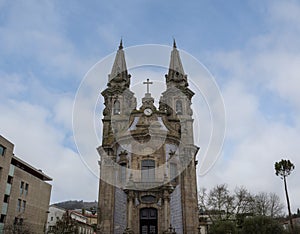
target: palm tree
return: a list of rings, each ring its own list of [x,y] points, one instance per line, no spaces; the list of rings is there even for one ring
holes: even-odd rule
[[[279,177],[284,180],[285,193],[286,195],[288,209],[289,217],[291,228],[292,233],[294,232],[294,228],[293,225],[291,212],[289,199],[287,186],[286,177],[289,176],[294,169],[295,167],[293,163],[289,160],[284,160],[283,158],[280,162],[276,162],[275,165],[275,171],[277,176],[281,176]]]

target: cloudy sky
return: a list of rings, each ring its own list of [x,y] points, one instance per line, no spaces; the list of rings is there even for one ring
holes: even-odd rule
[[[74,139],[72,124],[72,111],[76,93],[85,75],[93,65],[108,55],[115,52],[122,36],[125,47],[147,44],[172,45],[172,38],[175,37],[179,48],[202,62],[214,77],[224,99],[226,114],[226,135],[222,152],[214,167],[198,179],[199,186],[209,188],[217,184],[226,183],[231,189],[243,185],[254,193],[262,191],[277,193],[285,203],[282,182],[274,173],[274,162],[288,157],[297,167],[288,180],[293,211],[300,207],[300,187],[298,182],[300,166],[300,91],[300,3],[296,1],[219,1],[215,0],[173,1],[105,1],[10,1],[0,0],[0,77],[1,81],[0,104],[0,134],[7,138],[15,144],[15,154],[36,167],[41,169],[53,178],[51,202],[73,199],[97,200],[98,178],[88,165],[79,154]],[[91,142],[85,146],[93,152],[99,142]],[[107,75],[99,80],[102,85],[106,84]],[[93,157],[94,167],[97,168],[97,158]],[[100,122],[102,111],[99,109],[98,118]],[[142,71],[137,71],[135,75],[142,74]],[[161,80],[166,71],[162,71]],[[100,124],[95,131],[100,131]],[[104,87],[100,85],[99,92]]]

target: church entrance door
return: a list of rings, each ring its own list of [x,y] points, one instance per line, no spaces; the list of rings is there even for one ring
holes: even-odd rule
[[[140,234],[156,234],[158,233],[157,228],[157,210],[154,208],[145,208],[140,210]]]

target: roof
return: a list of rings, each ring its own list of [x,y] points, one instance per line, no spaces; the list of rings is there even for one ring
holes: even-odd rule
[[[54,204],[52,204],[48,207],[50,208],[51,207],[62,210],[62,211],[66,211],[67,210]]]
[[[85,217],[92,218],[97,218],[97,214],[93,215],[94,214],[84,214]]]
[[[127,71],[126,61],[125,60],[125,56],[122,43],[122,39],[120,43],[119,50],[117,52],[114,62],[111,72],[111,74],[109,76],[109,81],[111,81],[113,79],[119,74]]]
[[[23,170],[40,179],[44,181],[52,181],[52,178],[48,176],[39,169],[37,169],[32,166],[14,155],[13,156],[11,162],[11,164]]]
[[[179,73],[183,75],[185,74],[184,71],[183,67],[179,53],[179,52],[175,46],[173,46],[173,49],[171,53],[171,57],[170,61],[169,68],[170,69]]]

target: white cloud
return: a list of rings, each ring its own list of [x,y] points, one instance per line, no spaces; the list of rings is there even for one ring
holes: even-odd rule
[[[65,30],[65,25],[64,20],[55,5],[52,1],[28,1],[15,4],[8,4],[4,23],[0,25],[0,36],[2,41],[0,48],[3,54],[8,57],[13,56],[22,62],[19,66],[26,66],[27,69],[37,71],[36,67],[42,68],[42,74],[47,75],[51,74],[53,79],[63,79],[71,75],[75,81],[83,77],[85,73],[92,64],[91,59],[87,58],[83,59],[80,54],[77,47],[75,47],[73,42],[67,36]],[[23,62],[31,62],[27,64]]]
[[[261,78],[267,87],[275,91],[278,95],[292,104],[296,108],[300,110],[300,95],[299,91],[300,85],[300,81],[299,77],[300,71],[300,54],[287,53],[275,51],[270,51],[258,56],[253,64],[263,77]]]
[[[83,164],[79,156],[68,143],[72,137],[71,126],[71,113],[73,102],[73,95],[62,90],[70,91],[64,82],[68,79],[73,84],[81,78],[91,65],[91,58],[81,57],[80,42],[74,41],[66,27],[62,13],[52,1],[39,1],[11,3],[0,1],[1,10],[5,9],[0,27],[0,44],[2,65],[8,61],[15,65],[14,72],[4,70],[0,72],[2,90],[0,108],[4,115],[0,115],[1,133],[15,144],[17,155],[35,166],[40,168],[54,178],[53,185],[52,201],[74,198],[94,200],[97,196],[98,181]],[[281,180],[274,175],[273,163],[284,157],[290,158],[296,165],[296,171],[288,178],[293,210],[300,206],[296,199],[300,196],[297,180],[300,162],[296,155],[299,151],[298,143],[300,126],[300,89],[299,76],[300,72],[299,19],[300,5],[295,1],[271,1],[264,19],[267,28],[264,32],[249,38],[243,47],[238,45],[231,51],[216,51],[210,54],[217,78],[222,78],[222,87],[227,113],[227,142],[222,156],[211,171],[205,176],[199,178],[199,185],[208,187],[212,185],[225,182],[232,186],[243,185],[253,190],[273,191],[283,196]],[[115,47],[120,38],[119,31],[124,30],[122,25],[116,25],[112,16],[112,22],[95,28],[100,38],[99,45],[102,51],[107,51],[102,43]],[[98,142],[85,138],[83,142],[87,147],[86,152],[93,156],[85,159],[89,165],[93,165],[93,170],[97,170],[97,156],[95,150]],[[280,114],[288,109],[284,114],[295,122],[287,123],[284,119],[268,116]],[[269,113],[261,103],[270,101],[275,113]],[[275,104],[273,100],[266,100],[264,94],[271,91],[272,98],[282,101]],[[120,21],[126,21],[127,16],[118,16]],[[88,110],[82,109],[82,115],[86,117]],[[205,126],[200,130],[208,131],[211,126]],[[198,45],[191,45],[191,48],[199,49]],[[84,130],[85,124],[81,123],[80,127]],[[106,81],[107,76],[98,78]],[[48,83],[52,83],[52,88],[48,87]],[[185,71],[190,74],[189,68]],[[100,122],[101,111],[98,117]]]
[[[36,167],[41,169],[53,179],[52,201],[73,198],[80,199],[81,196],[91,200],[95,199],[97,187],[97,177],[93,176],[81,160],[78,154],[70,149],[68,146],[63,145],[66,136],[65,134],[66,130],[56,128],[51,121],[51,117],[53,113],[43,107],[34,105],[24,102],[19,102],[11,100],[7,105],[1,103],[0,107],[5,115],[0,115],[1,129],[1,135],[7,138],[15,144],[15,154],[19,157]],[[77,187],[85,187],[84,191]]]
[[[213,185],[220,183],[226,183],[233,187],[243,185],[254,192],[265,191],[272,191],[281,196],[281,200],[285,203],[285,199],[281,180],[275,176],[274,163],[284,158],[288,158],[296,165],[296,169],[289,178],[289,188],[293,211],[300,207],[300,202],[296,199],[300,196],[298,185],[295,179],[299,173],[297,167],[300,163],[300,159],[297,155],[300,149],[298,141],[300,137],[299,125],[300,115],[300,87],[299,70],[300,64],[299,45],[294,40],[300,36],[299,28],[291,29],[299,21],[298,12],[300,8],[299,4],[277,2],[272,4],[269,14],[272,16],[267,19],[270,31],[265,34],[250,38],[246,47],[237,50],[217,52],[213,56],[218,75],[224,77],[222,87],[226,108],[227,118],[227,142],[224,153],[213,169],[205,176],[199,179],[200,186]],[[279,116],[281,113],[294,121],[289,122]],[[272,112],[263,108],[271,106]],[[274,100],[281,100],[276,104]]]
[[[55,114],[54,119],[55,122],[62,125],[67,131],[70,131],[72,128],[72,112],[74,101],[74,96],[66,95],[61,95],[61,97],[59,97],[57,101],[53,107],[53,110]]]
[[[72,83],[78,82],[91,65],[91,59],[80,56],[80,52],[71,39],[66,36],[65,23],[59,10],[54,2],[48,1],[43,2],[37,1],[29,1],[16,4],[5,2],[1,11],[5,9],[0,27],[1,44],[0,42],[1,57],[0,62],[3,66],[0,75],[2,89],[0,106],[2,113],[0,117],[1,133],[15,144],[15,153],[24,160],[36,167],[41,169],[47,174],[53,178],[53,187],[51,200],[56,201],[73,198],[94,200],[97,196],[98,179],[94,176],[84,164],[78,154],[74,151],[72,133],[72,117],[73,95],[62,90],[71,90],[66,84],[66,79],[72,77]],[[83,190],[77,189],[91,184]],[[78,185],[73,185],[76,180]],[[15,72],[10,72],[11,68]]]
[[[245,86],[245,84],[240,81],[234,80],[229,82],[223,88],[222,94],[223,94],[225,102],[225,107],[227,115],[227,137],[232,140],[238,141],[252,134],[254,130],[258,128],[263,124],[263,120],[261,114],[258,112],[259,102],[258,98],[253,94],[250,93]]]
[[[233,187],[243,185],[245,186],[253,192],[266,191],[270,191],[275,192],[280,195],[283,202],[285,201],[282,185],[282,181],[275,175],[274,164],[277,161],[288,158],[296,165],[296,171],[293,172],[288,179],[291,199],[294,211],[300,205],[297,199],[299,190],[295,178],[297,178],[297,165],[300,165],[300,160],[294,152],[299,152],[300,148],[298,143],[299,133],[299,129],[287,128],[285,125],[271,123],[264,126],[262,125],[255,129],[252,127],[253,133],[243,138],[234,150],[232,154],[226,157],[222,157],[213,169],[209,173],[206,177],[200,178],[199,182],[201,186],[208,184],[226,183]]]
[[[300,9],[299,2],[295,1],[287,1],[283,2],[281,1],[277,1],[270,4],[270,17],[271,23],[276,22],[274,23],[279,23],[280,25],[284,24],[288,24],[295,29],[300,29],[299,24],[300,26],[300,18],[299,20]]]
[[[5,98],[10,97],[14,97],[19,95],[27,91],[27,87],[23,84],[22,79],[23,79],[22,76],[16,73],[8,74],[0,71],[0,75],[1,85],[2,89],[0,93],[0,97]]]

